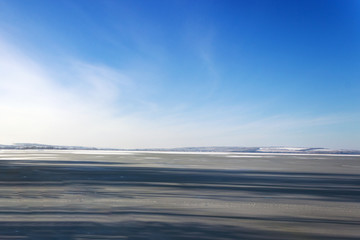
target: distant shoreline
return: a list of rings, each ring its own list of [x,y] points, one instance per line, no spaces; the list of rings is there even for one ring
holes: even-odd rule
[[[241,153],[250,154],[291,154],[310,155],[319,154],[323,155],[327,154],[346,155],[360,155],[360,150],[351,150],[343,149],[339,150],[335,149],[319,148],[288,147],[193,147],[171,148],[143,148],[129,149],[107,148],[84,147],[80,146],[71,146],[53,145],[30,143],[17,143],[19,144],[7,145],[0,145],[0,150],[80,150],[103,151],[116,151],[147,152],[192,153],[232,153],[237,154]]]

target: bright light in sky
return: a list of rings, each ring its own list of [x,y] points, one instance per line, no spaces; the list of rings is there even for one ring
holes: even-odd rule
[[[50,144],[127,148],[201,146],[294,146],[360,149],[360,6],[357,0],[303,0],[299,1],[277,0],[234,0],[161,1],[133,0],[124,1],[80,0],[46,1],[0,0],[0,144],[27,142]]]

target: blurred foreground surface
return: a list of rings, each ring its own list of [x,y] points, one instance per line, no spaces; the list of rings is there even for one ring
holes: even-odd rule
[[[238,154],[234,153],[167,153],[145,152],[77,151],[10,151],[2,150],[0,154],[0,239],[201,239],[344,239],[360,239],[360,156],[338,155]]]

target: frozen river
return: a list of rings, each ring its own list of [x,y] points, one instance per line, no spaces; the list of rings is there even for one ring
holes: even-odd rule
[[[360,239],[360,156],[340,155],[325,155],[210,153],[125,152],[109,151],[4,151],[0,152],[0,239],[183,239],[344,239]]]

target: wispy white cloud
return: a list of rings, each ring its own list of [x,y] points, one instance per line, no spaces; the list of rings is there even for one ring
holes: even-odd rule
[[[316,128],[345,122],[352,118],[348,116],[292,117],[288,115],[279,115],[264,118],[257,116],[256,112],[261,111],[263,106],[234,106],[212,105],[190,108],[185,104],[179,104],[172,109],[166,109],[167,104],[150,100],[142,95],[143,88],[139,87],[140,82],[125,71],[121,71],[102,64],[93,64],[83,61],[73,60],[61,69],[52,69],[48,66],[35,61],[19,48],[0,39],[0,143],[31,142],[71,145],[81,145],[105,147],[165,147],[188,146],[231,145],[253,146],[258,145],[311,145],[316,146],[320,139],[328,138],[337,134],[330,133],[324,134]],[[311,134],[308,129],[315,129]],[[335,144],[328,141],[327,145]],[[62,73],[57,75],[57,71]]]
[[[14,47],[2,41],[0,45],[0,100],[1,116],[0,120],[1,132],[1,142],[6,143],[23,141],[40,142],[48,141],[54,143],[59,142],[64,143],[68,142],[72,144],[84,142],[86,144],[97,143],[88,139],[95,139],[105,131],[109,123],[114,124],[112,117],[117,96],[121,96],[121,87],[131,84],[131,80],[120,73],[107,67],[80,63],[73,64],[71,69],[63,69],[63,71],[69,71],[73,73],[71,83],[65,85],[46,71],[46,67],[38,64]],[[126,127],[127,123],[120,118],[115,120],[119,130]]]

